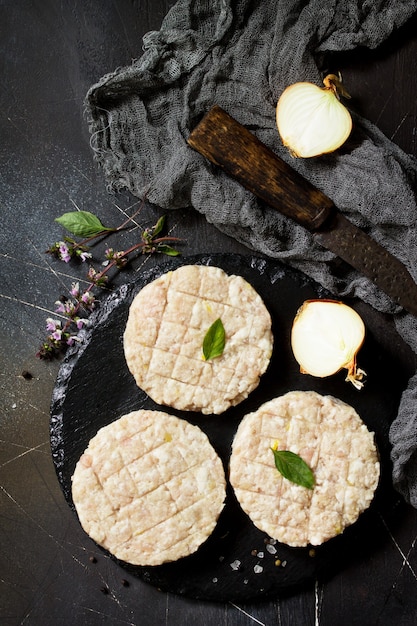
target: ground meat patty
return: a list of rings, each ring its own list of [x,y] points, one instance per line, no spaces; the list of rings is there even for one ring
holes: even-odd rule
[[[244,417],[234,438],[230,463],[230,480],[240,504],[256,526],[273,538],[292,546],[318,545],[339,534],[349,525],[355,522],[362,511],[368,507],[373,498],[379,479],[380,466],[373,436],[352,407],[330,396],[323,396],[311,391],[293,391],[264,404],[255,412]],[[315,474],[315,487],[310,489],[300,486],[283,477],[275,467],[273,448],[294,452],[306,461]]]
[[[137,565],[156,565],[175,560],[195,552],[213,531],[225,501],[225,477],[222,463],[205,434],[197,427],[183,420],[159,411],[139,410],[126,415],[98,431],[77,463],[72,480],[73,501],[82,526],[91,538],[121,560]]]
[[[271,356],[273,342],[270,316],[260,296],[250,284],[240,276],[228,275],[220,268],[211,266],[187,265],[163,275],[145,286],[136,296],[131,305],[124,335],[124,348],[127,364],[137,383],[155,402],[182,410],[200,411],[205,414],[219,414],[242,401],[258,386],[260,377],[266,370]],[[209,328],[220,317],[227,335],[224,351],[221,356],[205,361],[202,352],[203,340]]]

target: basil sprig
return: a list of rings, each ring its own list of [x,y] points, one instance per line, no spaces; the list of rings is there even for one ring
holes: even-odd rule
[[[274,455],[275,465],[278,471],[287,479],[294,483],[309,489],[313,489],[315,482],[314,475],[311,469],[308,465],[299,455],[287,450],[279,450],[272,448],[271,449]]]
[[[222,322],[219,317],[209,328],[203,340],[203,354],[205,361],[222,355],[225,345],[225,330]]]

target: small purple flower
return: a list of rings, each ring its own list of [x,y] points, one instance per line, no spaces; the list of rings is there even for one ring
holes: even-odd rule
[[[90,267],[88,271],[87,276],[89,280],[94,281],[96,277],[97,273],[95,269],[92,267]]]
[[[78,256],[79,256],[82,262],[84,262],[88,259],[90,259],[92,258],[92,254],[88,252],[84,251],[80,251],[82,252],[78,252]]]
[[[61,327],[61,322],[57,320],[55,320],[51,318],[47,318],[46,322],[47,322],[46,326],[46,330],[52,332],[54,332],[56,329]]]
[[[75,307],[74,303],[69,300],[68,300],[64,303],[65,313],[68,317],[72,317],[75,311]]]
[[[67,333],[65,336],[66,340],[66,344],[69,346],[71,346],[75,345],[76,342],[81,342],[81,338],[76,334],[71,334]]]
[[[84,327],[89,325],[91,321],[85,318],[77,318],[74,320],[76,323],[77,329],[80,330]]]
[[[94,303],[95,299],[93,294],[89,291],[86,291],[81,297],[81,301],[87,309],[91,309],[90,310],[94,308]]]
[[[69,249],[66,243],[64,242],[59,242],[59,255],[62,260],[67,263],[71,260],[71,254]]]
[[[61,300],[60,302],[59,300],[55,302],[56,307],[55,311],[58,313],[65,314],[65,305]]]
[[[78,298],[80,294],[79,283],[77,282],[78,283],[73,283],[71,289],[70,293],[74,298]]]
[[[61,341],[62,337],[62,331],[60,328],[56,328],[56,329],[51,335],[52,339],[56,341]]]
[[[75,334],[67,334],[66,337],[66,343],[68,346],[72,346],[75,345],[76,342],[80,342],[82,340]]]

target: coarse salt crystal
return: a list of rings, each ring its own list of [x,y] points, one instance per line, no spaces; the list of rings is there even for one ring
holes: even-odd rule
[[[266,545],[266,550],[271,554],[276,554],[277,550],[276,549],[273,545],[269,544]]]
[[[258,564],[254,566],[254,572],[257,574],[262,572],[263,571],[263,567]]]
[[[236,571],[237,570],[238,570],[241,564],[242,563],[238,560],[234,560],[230,565],[231,568]]]

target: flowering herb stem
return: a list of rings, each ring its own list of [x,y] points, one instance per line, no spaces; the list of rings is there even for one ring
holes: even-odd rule
[[[56,302],[56,313],[65,319],[65,323],[48,317],[46,328],[49,333],[36,355],[42,359],[51,359],[64,352],[67,347],[73,345],[81,340],[79,333],[82,329],[90,325],[89,314],[95,309],[96,299],[92,292],[95,287],[103,287],[107,284],[109,272],[113,267],[120,271],[127,265],[130,255],[139,250],[146,254],[160,253],[175,257],[180,253],[169,244],[182,241],[179,238],[161,235],[165,222],[165,216],[162,216],[152,228],[145,229],[141,234],[141,240],[123,251],[115,251],[112,247],[105,250],[106,266],[100,271],[96,271],[94,267],[90,267],[87,275],[89,283],[85,290],[81,292],[78,283],[74,283],[70,291],[70,298],[63,298]],[[136,213],[117,228],[106,228],[91,214],[83,215],[81,226],[73,214],[65,214],[66,218],[60,222],[77,231],[85,233],[87,228],[97,227],[96,232],[90,232],[89,236],[79,242],[74,241],[68,238],[63,242],[56,242],[47,252],[68,263],[73,258],[79,258],[82,262],[92,257],[88,250],[87,244],[98,237],[103,236],[123,230],[131,220],[135,217]]]

